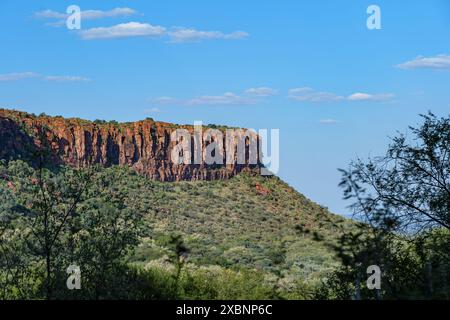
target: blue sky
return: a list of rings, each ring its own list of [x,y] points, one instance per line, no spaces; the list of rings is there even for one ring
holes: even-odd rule
[[[280,128],[281,156],[279,176],[308,197],[338,213],[349,213],[338,185],[340,178],[337,168],[345,168],[351,159],[383,153],[388,142],[387,138],[419,121],[418,114],[430,110],[441,117],[449,114],[450,104],[450,2],[443,0],[419,1],[237,1],[20,1],[1,0],[0,5],[0,107],[14,108],[30,112],[93,119],[137,120],[149,117],[168,122],[191,124],[195,121],[253,128]],[[64,25],[66,7],[77,4],[83,12],[81,30],[68,30]],[[367,6],[377,4],[381,10],[381,30],[369,30],[366,26]]]

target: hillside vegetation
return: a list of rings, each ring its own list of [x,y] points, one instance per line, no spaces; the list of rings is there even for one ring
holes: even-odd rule
[[[80,203],[78,211],[92,210],[89,219],[99,214],[101,220],[116,211],[113,198],[119,198],[121,212],[139,213],[139,231],[136,243],[126,253],[126,265],[142,272],[156,273],[158,278],[168,278],[158,283],[168,287],[179,267],[179,282],[198,280],[194,292],[185,293],[184,298],[243,298],[247,297],[272,298],[307,298],[309,290],[319,284],[323,276],[337,265],[337,259],[331,247],[338,239],[341,229],[349,228],[353,223],[330,213],[324,208],[312,202],[275,177],[264,177],[248,174],[241,174],[229,180],[221,181],[204,181],[171,183],[152,181],[136,173],[128,167],[115,166],[108,168],[95,167],[95,177],[89,185],[89,198]],[[2,221],[16,221],[15,226],[27,230],[25,208],[35,197],[32,186],[39,172],[21,161],[11,161],[0,166],[0,194],[2,198]],[[53,172],[44,169],[50,183],[76,171],[65,167]],[[247,287],[241,292],[234,292],[223,288],[236,285]],[[201,286],[207,283],[216,287],[214,294]],[[174,238],[181,243],[183,250],[177,253]],[[90,227],[95,228],[102,226],[99,219]],[[88,226],[78,233],[91,232]],[[166,294],[168,298],[176,296],[173,292]],[[220,287],[223,296],[216,292]],[[63,273],[64,269],[55,271]],[[73,253],[67,253],[73,258]]]
[[[253,268],[281,276],[300,275],[305,279],[317,277],[325,269],[335,264],[335,260],[331,251],[326,244],[332,242],[340,235],[338,230],[351,224],[340,217],[331,214],[325,209],[307,199],[276,177],[268,178],[255,175],[242,174],[225,181],[165,183],[150,181],[135,174],[124,168],[109,168],[106,172],[114,172],[118,184],[129,193],[130,205],[137,205],[146,213],[145,220],[152,229],[151,236],[144,238],[138,249],[134,258],[145,264],[150,258],[163,258],[165,252],[164,243],[166,234],[180,233],[190,251],[188,260],[199,265],[217,265],[233,268],[245,267]]]

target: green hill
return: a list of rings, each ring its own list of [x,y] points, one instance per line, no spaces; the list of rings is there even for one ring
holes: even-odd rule
[[[107,168],[98,167],[103,183],[93,183],[92,195],[121,194],[124,207],[134,212],[142,212],[142,231],[134,251],[125,257],[128,265],[135,266],[140,270],[151,270],[160,272],[170,279],[174,272],[173,247],[171,240],[175,236],[181,236],[187,249],[184,255],[186,263],[184,270],[189,277],[183,280],[187,280],[200,276],[201,283],[215,281],[221,282],[214,285],[216,289],[234,285],[253,286],[265,288],[264,294],[254,296],[255,289],[244,288],[244,292],[251,291],[251,295],[244,295],[243,298],[264,298],[276,296],[287,298],[305,298],[305,293],[298,288],[313,288],[321,282],[323,277],[337,265],[337,259],[331,245],[335,244],[342,230],[352,228],[353,222],[333,214],[303,196],[276,177],[264,177],[244,172],[228,180],[171,182],[159,182],[145,178],[126,166],[114,166]],[[0,193],[2,197],[2,216],[7,216],[7,212],[17,210],[18,204],[31,200],[32,195],[26,194],[26,188],[18,192],[22,185],[28,184],[34,170],[22,161],[13,161],[8,164],[4,162],[0,167]],[[224,289],[223,295],[207,293],[206,298],[239,298],[240,294]],[[184,297],[196,298],[200,296],[186,293]],[[196,288],[195,292],[204,290]],[[93,207],[86,202],[85,206]]]
[[[332,251],[328,249],[327,244],[333,243],[339,233],[339,227],[345,227],[348,222],[307,199],[276,177],[263,177],[255,175],[241,174],[226,181],[208,181],[165,183],[150,181],[135,174],[124,168],[112,168],[117,178],[117,184],[128,190],[130,200],[142,206],[147,213],[146,220],[153,230],[152,237],[144,238],[138,249],[135,259],[145,264],[150,258],[160,258],[164,256],[164,247],[165,235],[180,232],[190,250],[189,260],[196,264],[254,268],[279,275],[295,275],[305,277],[315,277],[322,271],[335,263]]]

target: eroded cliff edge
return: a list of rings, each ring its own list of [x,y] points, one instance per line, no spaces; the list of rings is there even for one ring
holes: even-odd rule
[[[251,171],[259,174],[261,168],[259,152],[257,164],[237,164],[237,154],[231,163],[226,164],[226,156],[225,151],[220,154],[224,164],[178,164],[171,161],[171,151],[177,143],[171,140],[171,133],[176,129],[185,129],[191,133],[195,129],[191,126],[180,126],[168,123],[154,121],[150,119],[128,123],[106,122],[95,122],[74,118],[66,119],[62,117],[38,116],[14,110],[0,109],[0,159],[33,158],[33,150],[45,144],[51,153],[51,162],[56,165],[85,166],[91,164],[101,164],[106,166],[117,165],[128,165],[138,172],[152,179],[162,181],[199,180],[208,180],[227,179],[243,171]],[[250,140],[245,140],[246,153],[248,157]],[[223,140],[223,146],[226,142],[224,133]],[[208,144],[204,141],[203,148]]]

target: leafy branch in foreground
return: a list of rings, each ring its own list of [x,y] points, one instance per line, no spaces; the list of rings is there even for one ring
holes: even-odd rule
[[[357,232],[345,233],[335,248],[342,261],[343,267],[334,272],[326,284],[324,297],[345,298],[353,297],[357,299],[365,298],[450,298],[450,128],[450,118],[438,118],[431,113],[422,116],[424,121],[419,128],[410,128],[414,138],[410,139],[401,134],[393,139],[384,156],[370,159],[366,162],[359,159],[351,164],[349,171],[341,170],[343,176],[340,185],[344,190],[344,198],[353,200],[351,207],[356,219],[362,222]],[[363,282],[367,277],[366,268],[371,265],[377,265],[382,269],[383,283],[381,290],[371,291],[365,288]]]

